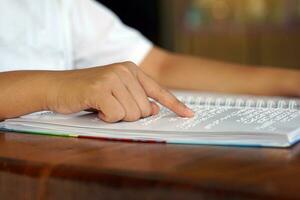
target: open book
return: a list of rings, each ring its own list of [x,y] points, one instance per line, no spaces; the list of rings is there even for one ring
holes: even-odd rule
[[[180,118],[166,108],[162,108],[159,115],[143,119],[136,122],[123,122],[112,124],[106,123],[98,119],[96,113],[83,112],[71,115],[62,115],[50,112],[41,112],[32,114],[18,118],[7,120],[0,124],[2,129],[19,132],[44,134],[90,138],[147,142],[158,142],[178,144],[199,144],[222,145],[255,146],[287,147],[297,142],[300,138],[300,100],[294,99],[245,96],[222,96],[215,94],[194,93],[186,92],[175,92],[176,96],[194,110],[196,114],[194,118]]]

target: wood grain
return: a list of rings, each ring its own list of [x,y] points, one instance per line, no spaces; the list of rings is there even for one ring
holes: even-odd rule
[[[0,199],[97,199],[101,198],[108,199],[267,199],[300,199],[300,181],[300,144],[290,149],[255,148],[247,148],[212,146],[195,146],[156,144],[144,144],[56,137],[8,133],[0,133]]]

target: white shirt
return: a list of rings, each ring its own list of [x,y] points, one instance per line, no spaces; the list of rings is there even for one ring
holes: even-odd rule
[[[0,71],[23,70],[29,70],[33,69],[42,70],[65,70],[95,66],[100,66],[125,61],[132,61],[138,64],[143,60],[153,45],[138,32],[124,25],[115,14],[100,4],[92,0],[0,0]]]

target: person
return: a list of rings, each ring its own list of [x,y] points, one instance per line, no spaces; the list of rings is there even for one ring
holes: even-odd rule
[[[107,122],[133,121],[159,113],[159,106],[154,102],[156,101],[167,107],[182,117],[192,117],[194,113],[187,107],[179,101],[165,88],[188,89],[207,91],[267,95],[300,95],[299,85],[300,71],[278,69],[267,67],[243,66],[172,53],[155,46],[138,32],[124,25],[116,15],[102,5],[92,0],[1,0],[0,5],[0,97],[0,120],[21,116],[30,113],[45,110],[68,114],[90,109],[96,109],[99,113],[99,118]]]

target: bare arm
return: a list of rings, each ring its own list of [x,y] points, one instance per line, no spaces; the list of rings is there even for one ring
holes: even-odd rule
[[[169,88],[182,89],[189,89],[207,91],[234,93],[242,93],[264,95],[288,95],[299,96],[300,94],[299,86],[300,78],[300,72],[295,70],[286,70],[267,67],[244,66],[236,64],[227,63],[189,56],[171,53],[158,48],[153,48],[153,49],[141,65],[142,69],[161,84]]]
[[[47,92],[53,83],[51,80],[54,72],[32,71],[17,71],[13,72],[6,72],[0,73],[0,121],[4,119],[20,116],[29,113],[45,109],[46,105],[46,101],[45,97]]]
[[[47,110],[54,111],[59,113],[68,114],[79,112],[90,108],[99,111],[99,118],[107,122],[128,121],[133,121],[156,114],[159,110],[159,106],[155,103],[149,101],[148,96],[172,110],[179,115],[185,117],[193,117],[193,112],[178,100],[170,93],[161,87],[134,64],[129,62],[119,63],[106,66],[79,70],[63,71],[20,71],[0,73],[0,121],[6,119],[11,118],[38,111]]]

